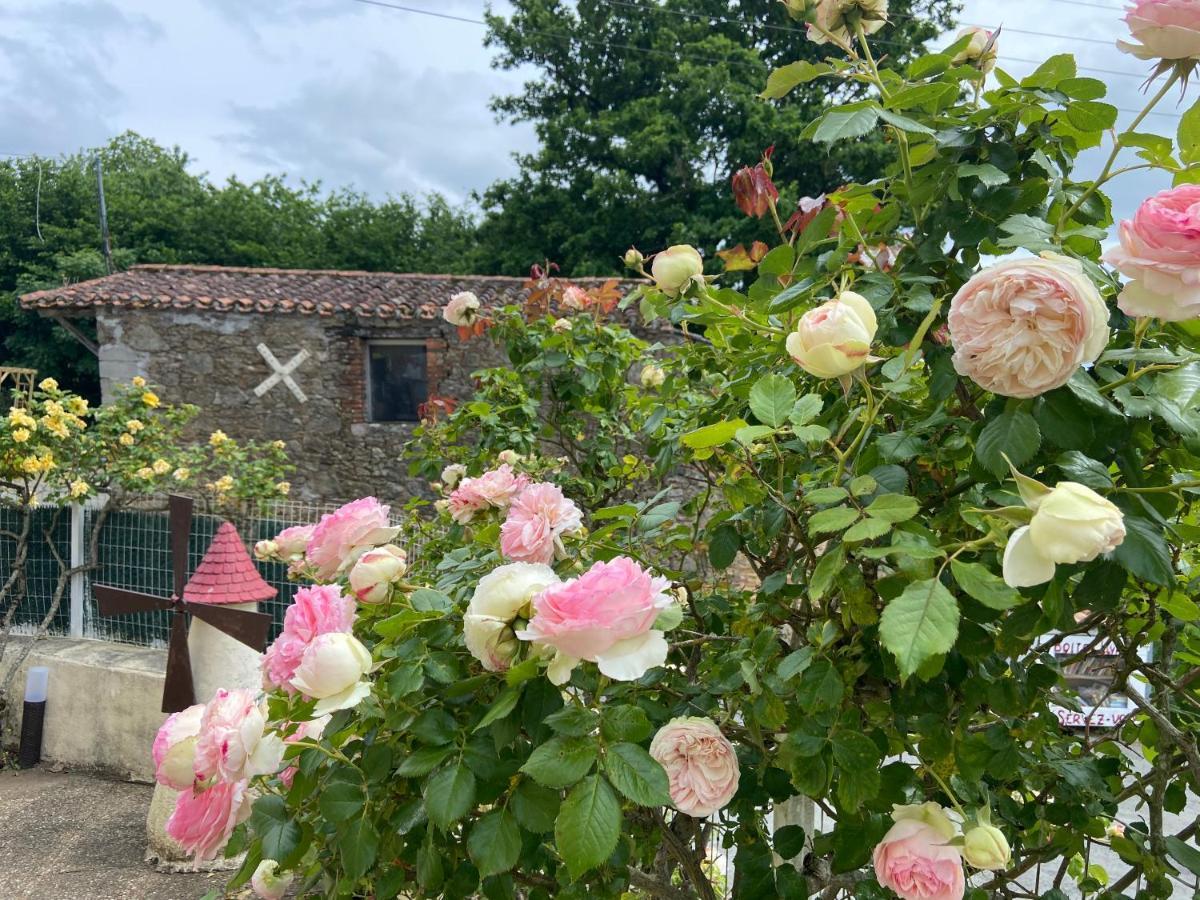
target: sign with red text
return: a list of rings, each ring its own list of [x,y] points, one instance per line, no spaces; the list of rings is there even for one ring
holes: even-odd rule
[[[1056,705],[1050,706],[1063,726],[1075,728],[1108,728],[1117,726],[1137,708],[1127,694],[1135,690],[1141,698],[1147,695],[1147,684],[1137,676],[1131,676],[1122,689],[1114,684],[1114,666],[1118,662],[1119,650],[1109,639],[1098,640],[1095,633],[1083,633],[1064,637],[1050,649],[1051,655],[1063,662],[1063,672],[1069,687],[1079,699],[1079,710],[1069,709]],[[1151,659],[1151,648],[1145,647],[1139,650],[1139,657],[1147,662]]]

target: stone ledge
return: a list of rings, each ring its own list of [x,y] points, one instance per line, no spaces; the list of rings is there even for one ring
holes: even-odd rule
[[[12,696],[0,722],[0,738],[5,746],[15,746],[19,740],[25,673],[30,666],[44,665],[50,669],[42,752],[44,761],[137,781],[154,781],[150,747],[164,717],[160,710],[167,651],[94,640],[53,636],[39,639],[14,680]],[[5,674],[31,638],[14,636],[0,663],[0,673]]]

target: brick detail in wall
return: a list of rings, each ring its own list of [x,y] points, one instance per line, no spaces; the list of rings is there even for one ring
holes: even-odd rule
[[[432,395],[441,393],[440,386],[449,374],[447,356],[446,352],[448,345],[446,341],[440,338],[427,338],[425,342],[428,392]]]
[[[346,336],[345,340],[348,350],[343,385],[342,400],[348,421],[352,423],[363,423],[367,421],[366,408],[366,350],[367,342],[363,339]]]

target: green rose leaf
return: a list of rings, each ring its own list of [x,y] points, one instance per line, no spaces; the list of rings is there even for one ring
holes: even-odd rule
[[[337,823],[346,821],[358,815],[365,803],[365,798],[362,785],[353,782],[335,781],[326,786],[320,793],[318,799],[318,806],[323,816],[330,821]]]
[[[767,84],[759,96],[764,99],[778,99],[783,97],[799,84],[807,83],[832,71],[832,67],[825,63],[813,63],[806,61],[798,61],[780,67],[773,70],[768,77]]]
[[[605,707],[602,714],[601,733],[606,741],[640,741],[649,736],[653,728],[645,712],[639,707],[627,705]]]
[[[263,857],[282,861],[287,860],[299,847],[302,833],[300,825],[293,820],[283,797],[275,795],[267,795],[256,800],[253,806],[250,823],[251,827],[262,843]]]
[[[517,863],[521,848],[520,830],[513,814],[501,808],[485,814],[472,828],[467,840],[468,854],[483,878],[511,870]]]
[[[576,879],[589,870],[604,863],[616,847],[620,832],[621,820],[620,804],[613,790],[605,780],[598,775],[592,775],[574,787],[563,802],[555,823],[555,837],[556,847],[566,863],[572,877]]]
[[[741,419],[735,419],[712,424],[696,429],[682,436],[681,440],[684,445],[692,449],[704,449],[719,446],[726,443],[734,438],[738,430],[744,427],[747,423]]]
[[[1002,476],[1009,471],[1009,462],[1018,467],[1029,461],[1037,451],[1041,443],[1041,433],[1032,415],[1023,410],[1011,410],[1004,413],[987,423],[979,436],[976,446],[976,458],[983,467],[996,476]]]
[[[475,802],[476,782],[475,776],[464,763],[460,762],[439,772],[430,778],[423,793],[427,815],[431,823],[445,831],[464,816]]]
[[[879,496],[866,507],[866,514],[872,518],[891,523],[897,523],[905,521],[914,517],[920,508],[917,500],[913,497],[899,494],[886,494]]]
[[[365,875],[375,862],[379,844],[379,835],[370,819],[366,817],[360,817],[351,821],[342,829],[338,831],[337,842],[343,866],[348,877],[355,880]]]
[[[573,737],[558,736],[551,739],[535,749],[520,769],[548,788],[561,789],[575,784],[588,773],[596,759],[596,746],[593,739],[585,736]]]
[[[758,419],[765,424],[774,427],[782,426],[788,421],[797,400],[797,391],[792,382],[784,376],[771,374],[763,377],[756,382],[750,391],[749,400],[751,410]]]
[[[1004,581],[981,564],[963,562],[954,558],[950,565],[955,580],[964,592],[983,605],[996,610],[1006,610],[1022,603],[1024,599],[1017,590],[1008,586]]]
[[[879,631],[883,644],[896,658],[902,678],[906,680],[927,660],[937,655],[949,652],[957,636],[959,609],[955,599],[936,577],[910,583],[901,594],[890,601],[884,610],[880,620]]]
[[[820,534],[840,531],[846,528],[859,519],[859,510],[843,506],[839,506],[817,512],[809,519],[809,531],[813,534]]]
[[[1152,583],[1166,586],[1174,582],[1175,574],[1170,551],[1163,534],[1162,528],[1149,520],[1126,515],[1124,519],[1126,534],[1124,539],[1114,552],[1114,557],[1121,566],[1136,577]]]
[[[547,833],[553,830],[560,805],[559,792],[540,785],[529,779],[523,779],[511,795],[510,804],[513,813],[520,825],[529,831],[538,834]]]
[[[737,530],[732,525],[722,525],[716,529],[709,541],[708,554],[710,563],[718,570],[728,568],[734,561],[742,543],[741,538]]]
[[[638,745],[630,743],[618,743],[607,748],[604,762],[605,770],[612,784],[630,800],[643,806],[664,806],[670,804],[669,781],[664,768]]]

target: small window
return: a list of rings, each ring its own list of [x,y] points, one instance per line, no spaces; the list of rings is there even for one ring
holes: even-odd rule
[[[373,343],[368,345],[368,371],[367,396],[370,422],[414,422],[419,420],[418,408],[426,401],[428,393],[426,349],[422,344]]]

